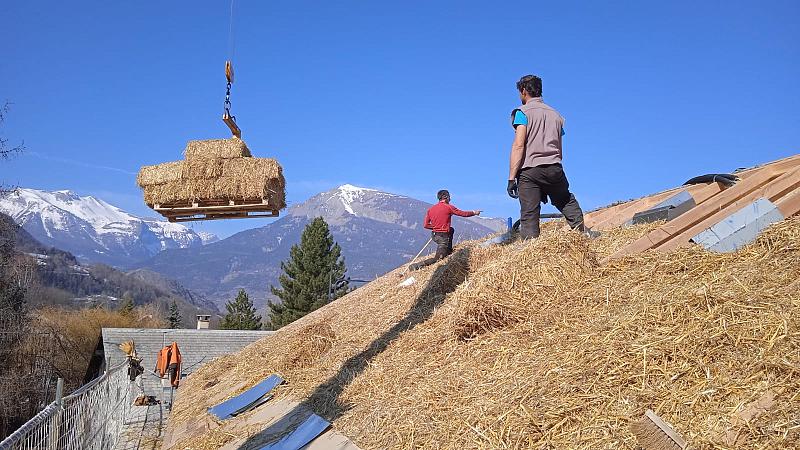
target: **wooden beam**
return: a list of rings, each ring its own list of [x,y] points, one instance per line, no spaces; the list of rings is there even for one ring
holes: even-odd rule
[[[775,204],[779,199],[800,189],[800,167],[792,171],[787,172],[758,189],[747,194],[708,217],[692,226],[670,240],[663,243],[655,248],[660,251],[666,251],[689,245],[692,238],[702,231],[718,223],[735,212],[761,198],[769,200]]]
[[[695,224],[702,221],[721,209],[726,207],[740,198],[757,189],[778,176],[775,169],[766,167],[740,181],[733,186],[720,193],[710,202],[705,202],[635,241],[619,250],[611,256],[612,259],[638,253],[659,246],[690,229]]]
[[[712,196],[724,190],[724,186],[719,185],[720,189],[715,193],[713,187],[701,193],[696,194],[697,191],[708,185],[692,185],[690,186],[682,186],[657,193],[641,198],[595,211],[586,214],[585,221],[588,227],[600,230],[619,226],[632,218],[635,213],[648,209],[682,190],[688,190],[695,200],[697,206],[711,197],[704,195],[710,192]],[[742,181],[766,169],[784,171],[800,166],[800,154],[765,164],[765,165],[745,170],[736,174]]]
[[[766,168],[771,168],[778,171],[786,171],[796,167],[800,166],[800,153],[789,157],[778,160],[759,166],[745,170],[736,174],[739,178],[746,177]]]
[[[708,184],[703,184],[683,186],[669,191],[664,192],[633,202],[628,206],[618,211],[617,213],[594,226],[589,227],[593,229],[602,230],[622,225],[633,217],[637,213],[646,210],[671,197],[685,190],[694,199],[695,205],[699,205],[715,195],[725,190],[727,188],[720,183],[710,183]]]
[[[796,190],[781,198],[775,203],[778,208],[784,216],[784,217],[788,218],[800,212],[800,189],[796,189]]]
[[[624,203],[598,212],[603,214],[587,215],[584,220],[591,229],[602,230],[620,225],[632,217],[637,212],[648,208],[679,192],[680,188],[676,188]]]

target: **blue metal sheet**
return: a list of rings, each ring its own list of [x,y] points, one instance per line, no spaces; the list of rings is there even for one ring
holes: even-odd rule
[[[289,434],[278,441],[261,448],[261,450],[298,450],[304,447],[330,427],[330,423],[316,414],[311,414],[304,422]]]
[[[266,394],[252,403],[245,406],[235,411],[230,414],[232,416],[236,416],[243,413],[256,408],[261,405],[265,403],[273,398],[273,394]]]
[[[784,216],[773,203],[763,197],[746,206],[709,228],[697,234],[691,241],[702,245],[709,250],[717,252],[732,252],[753,241],[759,234],[771,224],[784,220]]]
[[[269,399],[263,400],[271,390],[285,381],[279,375],[272,375],[243,393],[224,402],[208,409],[209,412],[221,420],[223,420],[245,411],[254,408]]]

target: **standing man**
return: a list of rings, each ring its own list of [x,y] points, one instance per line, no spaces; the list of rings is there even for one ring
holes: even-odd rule
[[[521,210],[520,215],[520,235],[522,239],[537,238],[540,233],[540,218],[541,202],[547,202],[548,197],[554,206],[562,213],[571,228],[588,234],[584,224],[583,213],[575,197],[569,190],[569,184],[562,168],[562,140],[564,119],[557,111],[542,101],[542,81],[537,75],[525,75],[516,84],[523,105],[512,111],[512,125],[515,130],[515,137],[511,148],[510,165],[507,192],[513,198],[519,198]]]
[[[432,239],[437,245],[437,250],[435,256],[419,263],[410,265],[410,270],[417,270],[432,264],[446,257],[452,253],[452,243],[454,230],[451,226],[451,221],[452,215],[467,217],[478,215],[482,212],[481,210],[463,211],[450,204],[450,193],[446,190],[441,190],[436,194],[439,202],[427,210],[423,224],[424,228],[432,230]]]

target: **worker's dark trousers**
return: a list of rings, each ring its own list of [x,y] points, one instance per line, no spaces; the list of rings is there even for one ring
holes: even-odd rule
[[[432,232],[432,239],[437,245],[437,249],[436,253],[433,257],[410,266],[410,270],[417,270],[419,269],[435,263],[448,256],[452,253],[452,245],[454,230],[451,226],[449,232]]]
[[[538,237],[540,233],[540,217],[541,203],[545,195],[549,198],[551,202],[564,216],[570,227],[582,231],[584,230],[584,222],[583,213],[575,197],[569,190],[569,184],[561,164],[552,164],[521,169],[518,178],[518,190],[521,209],[520,226],[520,238],[525,239]]]

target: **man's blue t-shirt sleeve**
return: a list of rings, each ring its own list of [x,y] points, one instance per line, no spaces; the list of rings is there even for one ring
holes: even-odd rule
[[[515,129],[518,125],[528,125],[528,121],[526,115],[521,110],[517,109],[513,111],[512,120],[512,125]]]
[[[512,113],[512,125],[515,129],[519,125],[523,125],[527,126],[528,124],[527,116],[519,109],[515,109]],[[562,126],[561,136],[565,136],[565,130]]]

